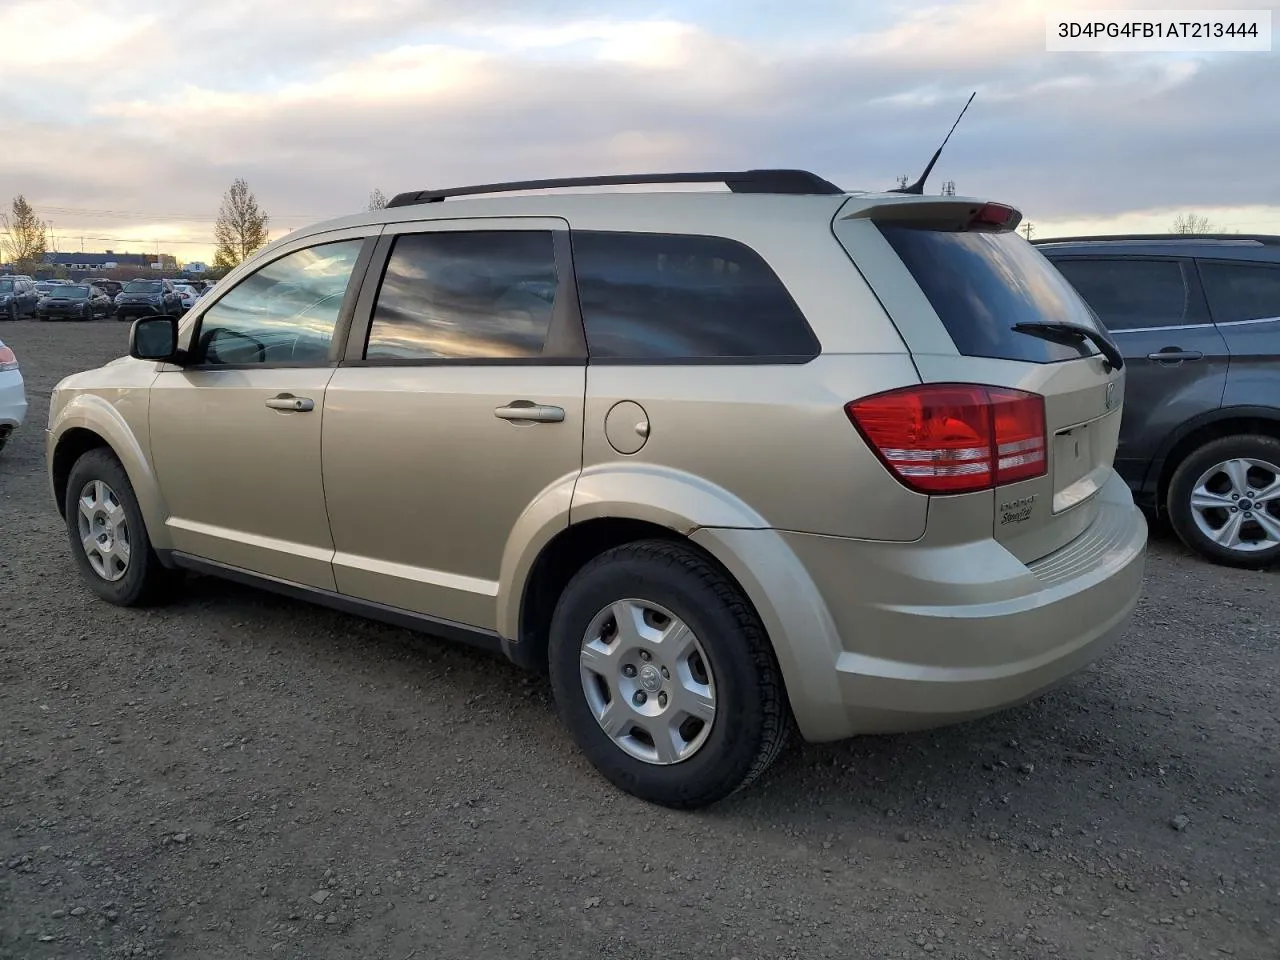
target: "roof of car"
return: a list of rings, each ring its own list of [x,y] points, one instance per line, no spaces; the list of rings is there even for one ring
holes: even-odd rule
[[[570,220],[580,230],[627,230],[677,233],[726,231],[730,237],[744,224],[811,222],[814,216],[828,219],[853,197],[866,206],[938,202],[980,204],[987,201],[972,197],[904,194],[887,192],[853,191],[836,194],[737,193],[724,190],[647,189],[636,190],[615,188],[607,191],[583,190],[459,197],[438,202],[421,202],[357,213],[300,228],[270,243],[272,248],[330,232],[355,228],[428,220],[458,220],[478,218],[549,218]]]
[[[1097,254],[1141,256],[1189,256],[1205,258],[1255,260],[1280,263],[1280,236],[1260,234],[1129,234],[1033,239],[1033,244],[1048,254]]]

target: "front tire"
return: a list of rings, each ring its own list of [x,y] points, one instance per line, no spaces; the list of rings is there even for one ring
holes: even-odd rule
[[[791,721],[780,672],[762,624],[736,585],[702,554],[682,544],[655,540],[624,545],[602,553],[574,576],[560,598],[552,619],[549,658],[551,680],[560,717],[591,764],[617,787],[644,800],[679,810],[705,807],[748,785],[765,771],[784,747]]]
[[[18,313],[16,303],[10,303],[6,311],[6,319],[11,322],[16,322],[18,318]]]
[[[1234,435],[1208,442],[1184,459],[1173,474],[1167,494],[1167,510],[1172,528],[1187,546],[1215,563],[1240,567],[1264,567],[1280,559],[1280,440],[1263,435]]]
[[[82,455],[71,470],[64,505],[69,540],[77,565],[94,593],[108,602],[125,607],[152,605],[168,599],[180,581],[181,573],[164,568],[152,547],[132,484],[119,460],[106,448],[96,448]]]

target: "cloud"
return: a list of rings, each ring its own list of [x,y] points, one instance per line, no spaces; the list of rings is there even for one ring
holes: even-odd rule
[[[806,166],[850,188],[880,188],[921,169],[972,89],[979,95],[946,151],[932,183],[954,178],[961,192],[1007,199],[1038,220],[1097,220],[1143,210],[1280,206],[1268,160],[1280,147],[1269,90],[1280,89],[1280,62],[1262,53],[1207,57],[1044,53],[1044,3],[1007,0],[885,7],[874,20],[855,21],[846,5],[817,3],[806,30],[803,3],[776,39],[761,33],[770,13],[714,2],[695,3],[680,16],[620,17],[621,4],[312,0],[305,18],[257,0],[223,0],[192,21],[165,4],[41,0],[8,4],[0,14],[0,33],[34,29],[50,11],[80,32],[98,30],[94,57],[67,54],[52,75],[30,52],[0,62],[0,176],[38,204],[57,207],[99,233],[175,226],[190,212],[189,237],[207,235],[221,193],[235,176],[245,176],[280,228],[360,208],[373,185],[394,191],[469,182],[652,169],[770,166]],[[1090,0],[1088,8],[1142,6]]]

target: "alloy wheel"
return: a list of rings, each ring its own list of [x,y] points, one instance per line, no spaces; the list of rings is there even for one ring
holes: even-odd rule
[[[1190,502],[1192,518],[1200,532],[1220,547],[1239,553],[1251,553],[1270,549],[1280,545],[1280,467],[1263,460],[1251,458],[1233,458],[1216,464],[1203,472],[1192,489]]]

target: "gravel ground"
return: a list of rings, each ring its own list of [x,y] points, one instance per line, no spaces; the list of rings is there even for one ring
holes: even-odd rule
[[[483,654],[210,579],[192,579],[182,601],[158,611],[129,612],[96,601],[79,585],[43,475],[42,434],[50,388],[62,375],[99,364],[124,351],[126,326],[110,321],[86,325],[0,324],[0,336],[19,353],[32,402],[31,418],[0,459],[0,958],[217,958],[690,957],[1183,958],[1280,956],[1280,722],[1275,693],[1280,604],[1276,573],[1226,571],[1194,559],[1166,534],[1152,542],[1146,595],[1128,639],[1107,659],[1040,701],[986,720],[923,734],[795,748],[752,790],[697,815],[668,812],[619,795],[582,762],[555,720],[546,684]]]

